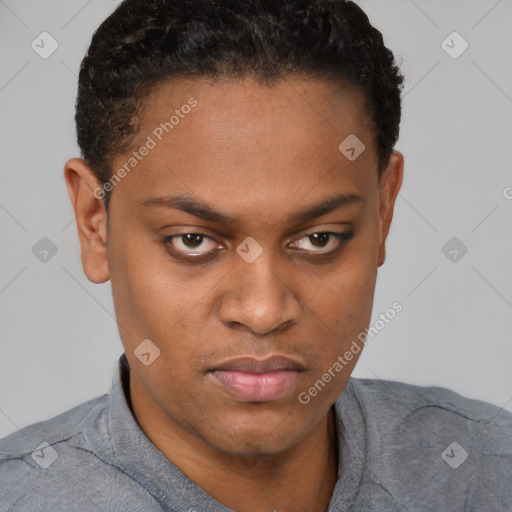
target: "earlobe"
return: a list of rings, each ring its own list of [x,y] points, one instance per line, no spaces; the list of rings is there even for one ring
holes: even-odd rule
[[[109,280],[106,248],[107,244],[107,216],[102,195],[97,190],[102,190],[94,173],[85,163],[82,159],[74,158],[65,163],[64,175],[68,192],[75,215],[81,248],[81,260],[85,275],[91,282],[99,284]]]
[[[383,265],[386,257],[386,242],[393,216],[395,202],[401,187],[403,178],[404,160],[403,154],[397,151],[393,151],[388,164],[386,168],[383,172],[379,182],[380,196],[380,221],[379,232],[380,240],[378,262],[379,267]]]
[[[378,267],[382,266],[384,264],[386,257],[386,253],[385,242],[384,242],[380,244],[379,252]]]

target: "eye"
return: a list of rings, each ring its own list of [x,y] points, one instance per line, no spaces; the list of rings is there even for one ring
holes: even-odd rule
[[[163,244],[173,253],[178,256],[191,256],[196,258],[213,254],[221,246],[214,239],[207,235],[202,233],[184,233],[165,237]],[[353,231],[348,232],[317,232],[306,235],[292,244],[303,252],[315,253],[320,255],[333,254],[340,250],[345,243],[353,237]]]
[[[164,239],[164,244],[173,251],[186,255],[204,255],[212,252],[217,248],[218,244],[210,237],[204,234],[198,233],[185,233],[183,234],[169,236]]]
[[[353,231],[348,232],[318,232],[309,234],[303,237],[296,242],[295,243],[300,249],[309,252],[324,254],[333,253],[340,249],[345,243],[353,237]]]

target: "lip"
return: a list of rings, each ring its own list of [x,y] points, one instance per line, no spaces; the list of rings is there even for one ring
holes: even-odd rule
[[[275,400],[283,396],[292,389],[296,387],[299,373],[305,370],[303,364],[283,356],[273,356],[263,359],[258,359],[251,357],[245,357],[229,360],[218,365],[210,371],[209,375],[233,397],[238,400],[250,402],[265,402]]]
[[[209,371],[236,371],[246,373],[260,374],[273,372],[281,370],[300,371],[304,371],[304,366],[299,362],[287,357],[279,355],[275,355],[260,359],[250,356],[234,358],[218,364]]]

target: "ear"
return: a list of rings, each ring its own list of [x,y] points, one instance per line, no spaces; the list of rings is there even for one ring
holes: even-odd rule
[[[82,159],[74,158],[66,162],[64,169],[64,175],[68,192],[75,214],[81,248],[81,260],[85,275],[92,282],[98,284],[109,280],[109,274],[107,262],[107,216],[104,204],[104,191],[94,173],[85,163]]]
[[[384,263],[386,256],[386,250],[385,246],[393,215],[395,202],[401,186],[403,178],[404,160],[402,153],[394,150],[390,157],[389,163],[383,171],[379,181],[380,210],[379,237],[380,242],[378,263],[379,267]]]

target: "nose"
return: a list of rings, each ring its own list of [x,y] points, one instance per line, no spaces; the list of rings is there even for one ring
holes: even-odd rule
[[[231,278],[228,291],[224,294],[219,310],[220,317],[223,323],[232,328],[243,328],[248,329],[253,333],[262,335],[281,330],[299,322],[302,313],[302,309],[299,301],[293,292],[293,284],[278,268],[272,261],[270,257],[265,257],[265,251],[254,262],[248,263],[240,259],[236,262],[237,268]]]

